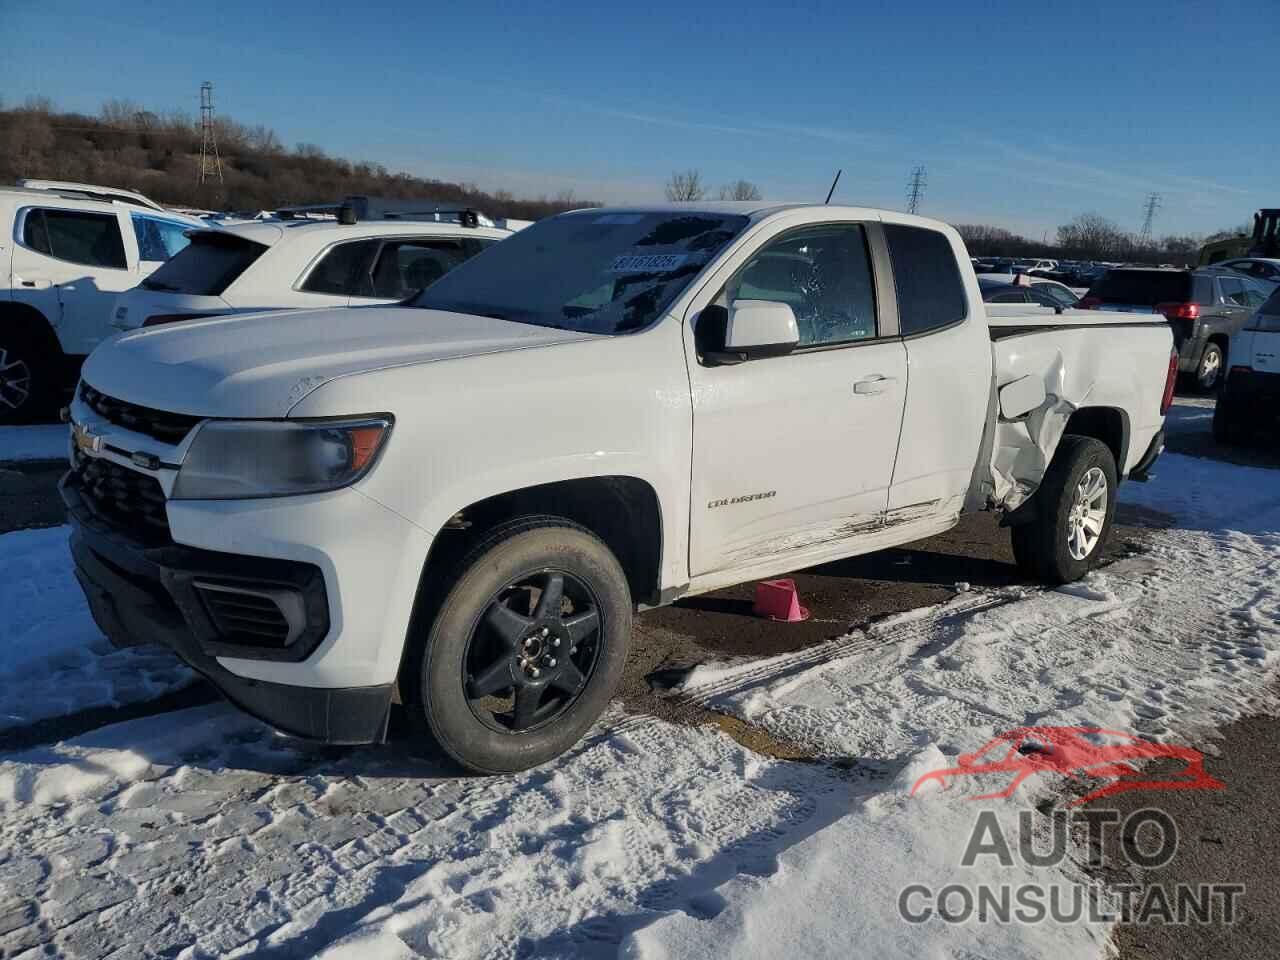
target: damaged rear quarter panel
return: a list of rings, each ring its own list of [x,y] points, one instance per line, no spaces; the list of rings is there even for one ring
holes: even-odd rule
[[[1073,413],[1084,408],[1114,408],[1126,414],[1131,431],[1124,463],[1116,465],[1124,475],[1141,456],[1164,421],[1159,411],[1172,335],[1165,324],[1149,323],[1131,326],[1099,326],[1041,330],[999,338],[992,343],[997,390],[1026,376],[1041,377],[1046,399],[1028,414],[1010,421],[998,416],[988,479],[990,505],[1008,512],[1017,508],[1037,490]]]

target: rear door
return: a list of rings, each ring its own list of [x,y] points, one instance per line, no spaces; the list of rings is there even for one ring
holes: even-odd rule
[[[962,243],[939,231],[913,225],[884,224],[892,262],[899,320],[907,352],[909,383],[885,521],[894,524],[953,517],[959,513],[972,478],[983,434],[992,384],[992,354],[988,329],[974,288],[967,287],[958,265],[965,253]]]
[[[14,252],[15,298],[31,304],[44,314],[55,330],[65,353],[76,355],[87,354],[111,332],[110,319],[116,295],[136,284],[136,260],[130,262],[122,230],[122,213],[35,206],[20,210],[16,228],[19,241]]]
[[[873,271],[870,241],[879,223],[818,223],[785,230],[761,242],[715,296],[714,304],[728,308],[738,298],[782,302],[791,305],[800,331],[800,346],[791,354],[724,366],[709,365],[695,358],[688,369],[695,406],[690,531],[690,573],[695,576],[775,561],[780,567],[848,540],[881,531],[906,393],[906,353],[879,282],[888,283],[887,268]]]
[[[1241,277],[1220,276],[1216,280],[1219,292],[1217,308],[1220,315],[1225,319],[1230,335],[1242,329],[1254,309],[1250,304],[1246,288],[1249,281]]]

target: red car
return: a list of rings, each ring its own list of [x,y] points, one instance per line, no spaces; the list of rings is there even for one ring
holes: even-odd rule
[[[1226,785],[1204,771],[1202,754],[1193,748],[1151,742],[1126,733],[1094,727],[1019,727],[1001,734],[974,753],[960,755],[956,767],[931,772],[919,778],[910,790],[912,795],[928,780],[947,786],[948,778],[986,774],[1013,774],[1005,789],[971,798],[977,800],[1009,797],[1026,778],[1038,773],[1055,772],[1074,780],[1101,780],[1109,782],[1069,804],[1078,805],[1113,794],[1135,790],[1223,789]],[[1184,761],[1186,767],[1166,776],[1153,778],[1142,774],[1142,762],[1162,758]]]

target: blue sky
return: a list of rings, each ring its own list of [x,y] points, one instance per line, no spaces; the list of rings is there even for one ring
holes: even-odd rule
[[[106,98],[130,98],[154,110],[197,109],[199,82],[212,80],[218,109],[244,123],[272,125],[286,143],[314,142],[333,154],[530,196],[573,188],[579,197],[619,202],[657,200],[672,169],[696,166],[713,186],[742,176],[759,184],[768,199],[822,199],[836,168],[844,168],[838,199],[901,208],[910,168],[925,164],[929,179],[922,212],[955,222],[992,222],[1039,237],[1079,212],[1096,211],[1136,231],[1147,192],[1163,194],[1155,232],[1204,232],[1244,222],[1255,208],[1280,202],[1280,125],[1276,121],[1280,2],[983,3],[942,0],[785,4],[756,1],[518,4],[295,0],[79,3],[0,0],[8,40],[0,67],[0,94],[11,105],[30,95],[50,96],[60,108],[94,113]]]

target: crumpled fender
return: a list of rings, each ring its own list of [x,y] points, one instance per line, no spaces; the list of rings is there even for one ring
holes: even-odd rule
[[[1069,383],[1066,359],[1058,350],[1049,365],[1038,373],[1043,377],[1045,400],[1030,413],[1011,420],[1004,419],[997,402],[995,430],[987,480],[989,507],[1009,512],[1026,502],[1038,489],[1068,422],[1074,412],[1084,405],[1093,389],[1092,381],[1083,389]],[[1023,370],[1016,376],[1000,376],[1003,386],[1036,371]]]

